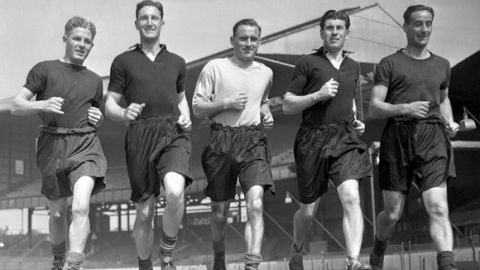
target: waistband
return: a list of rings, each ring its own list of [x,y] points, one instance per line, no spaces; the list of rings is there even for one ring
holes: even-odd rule
[[[219,123],[212,123],[210,126],[211,130],[224,131],[228,131],[233,132],[238,131],[236,132],[253,131],[262,131],[264,130],[263,125],[259,125],[241,126],[236,127],[226,126]]]
[[[303,123],[302,122],[301,127],[305,128],[314,129],[328,129],[344,127],[348,127],[353,126],[354,119],[353,118],[350,120],[348,120],[336,123],[320,124],[311,124]]]
[[[388,117],[388,121],[391,122],[400,124],[401,123],[439,123],[444,124],[444,123],[443,119],[442,119],[437,116],[432,116],[425,118],[418,118],[406,116],[397,116],[389,118]]]
[[[130,121],[129,124],[132,125],[143,124],[153,122],[159,122],[163,121],[172,122],[177,122],[179,116],[168,115],[166,116],[157,116],[145,118],[141,118],[134,120]]]
[[[40,125],[40,132],[45,133],[62,135],[79,134],[86,134],[96,132],[96,128],[92,126],[88,126],[81,128],[71,128],[57,127],[53,127],[44,125]]]

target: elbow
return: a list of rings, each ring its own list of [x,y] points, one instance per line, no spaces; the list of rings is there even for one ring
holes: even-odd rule
[[[369,106],[369,115],[374,119],[378,119],[382,118],[377,107],[373,104],[371,103]]]
[[[285,115],[292,115],[296,113],[295,109],[294,111],[290,103],[286,100],[284,100],[284,103],[282,105],[282,110]]]
[[[10,113],[13,115],[21,115],[20,111],[20,107],[18,105],[14,100],[10,105],[9,108]]]
[[[194,105],[192,108],[194,117],[199,119],[203,119],[209,117],[203,113],[201,109]]]

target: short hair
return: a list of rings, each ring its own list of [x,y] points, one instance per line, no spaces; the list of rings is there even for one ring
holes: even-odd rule
[[[237,30],[240,25],[245,25],[254,26],[258,28],[259,30],[260,36],[261,34],[261,28],[259,24],[254,19],[246,18],[248,19],[243,19],[237,22],[233,27],[233,36],[235,36]]]
[[[156,1],[149,0],[145,0],[138,3],[137,2],[135,14],[137,19],[138,19],[138,13],[143,7],[147,6],[151,6],[156,7],[159,11],[162,19],[163,19],[164,13],[163,5],[160,2]]]
[[[326,21],[329,19],[337,19],[345,21],[345,25],[347,29],[348,30],[350,26],[350,19],[346,12],[343,11],[329,10],[324,13],[325,14],[321,17],[320,24],[320,28],[323,30],[325,26]]]
[[[409,23],[411,18],[411,14],[417,11],[427,11],[432,14],[432,20],[434,16],[434,11],[431,7],[423,5],[412,5],[407,8],[403,15],[405,25]]]
[[[86,29],[90,31],[92,35],[92,40],[93,40],[96,34],[96,28],[94,23],[83,18],[78,16],[75,16],[70,19],[69,19],[65,25],[65,30],[64,34],[68,37],[71,33],[74,28],[82,28]]]

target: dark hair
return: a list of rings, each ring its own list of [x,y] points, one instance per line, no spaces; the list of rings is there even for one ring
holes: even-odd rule
[[[83,18],[78,16],[75,16],[70,19],[69,19],[65,25],[65,30],[64,35],[69,36],[71,32],[74,28],[82,28],[87,29],[91,32],[92,36],[92,40],[93,40],[96,34],[96,28],[94,23],[87,20]]]
[[[350,25],[350,19],[346,12],[343,11],[329,10],[325,12],[321,19],[320,24],[320,28],[323,30],[325,26],[325,22],[329,19],[337,19],[345,21],[345,25],[347,30],[349,29]]]
[[[409,23],[411,18],[411,14],[417,11],[427,11],[432,14],[432,20],[434,16],[434,11],[431,7],[423,5],[412,5],[407,8],[403,15],[405,25]]]
[[[259,24],[253,19],[243,19],[239,21],[233,26],[233,36],[235,36],[237,30],[240,25],[244,25],[255,26],[259,29],[259,33],[261,34],[261,28]]]
[[[140,10],[141,9],[146,6],[151,6],[155,7],[159,10],[162,20],[164,13],[163,6],[160,2],[156,1],[148,0],[144,0],[144,1],[137,3],[136,8],[135,14],[137,19],[138,19],[138,13]]]

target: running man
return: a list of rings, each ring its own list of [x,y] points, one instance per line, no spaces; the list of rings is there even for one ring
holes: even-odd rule
[[[106,174],[107,164],[96,130],[103,120],[103,116],[99,108],[103,95],[102,79],[83,65],[93,46],[96,29],[94,24],[80,17],[73,17],[66,23],[63,39],[65,46],[65,55],[57,60],[40,62],[31,69],[24,86],[12,102],[11,113],[15,115],[26,115],[39,114],[43,124],[40,129],[40,134],[37,145],[37,163],[42,176],[42,194],[47,198],[49,210],[49,232],[52,243],[53,263],[52,270],[79,270],[85,257],[83,252],[90,232],[89,209],[91,195],[100,191],[105,187],[104,180]],[[72,208],[72,221],[68,231],[69,251],[66,257],[66,242],[68,205],[67,198],[73,195]],[[31,100],[35,95],[37,100]]]
[[[457,134],[458,124],[454,122],[448,94],[450,75],[450,66],[447,60],[430,52],[427,47],[432,31],[434,12],[431,7],[418,5],[408,7],[403,16],[404,20],[403,28],[407,38],[407,46],[393,54],[382,59],[377,68],[370,104],[370,114],[376,118],[388,118],[387,123],[381,138],[379,173],[380,185],[383,192],[384,210],[377,216],[377,228],[373,250],[370,256],[370,262],[375,270],[382,269],[384,255],[390,233],[402,214],[406,196],[412,184],[415,183],[421,191],[424,204],[429,217],[430,231],[437,253],[438,270],[450,270],[455,269],[453,250],[453,240],[447,200],[447,181],[455,177],[452,148],[448,137]]]
[[[127,121],[129,124],[125,139],[125,147],[128,173],[132,190],[131,200],[135,202],[136,214],[134,234],[140,270],[152,270],[151,254],[153,246],[153,229],[152,224],[156,197],[160,195],[160,185],[165,189],[166,203],[163,219],[163,230],[160,249],[161,270],[175,269],[173,253],[176,245],[177,235],[184,213],[184,189],[192,180],[190,165],[191,142],[189,132],[191,128],[190,113],[184,90],[186,67],[184,59],[177,55],[168,51],[165,45],[160,43],[160,33],[164,24],[162,3],[155,1],[145,0],[137,4],[135,25],[140,35],[140,44],[136,44],[132,49],[117,56],[112,63],[106,105],[106,115],[114,121]],[[123,100],[127,103],[126,109],[121,105]]]
[[[364,227],[362,211],[360,205],[359,180],[371,176],[371,165],[366,144],[358,138],[365,131],[365,125],[356,118],[355,92],[359,90],[359,64],[348,56],[351,52],[344,50],[345,41],[349,34],[350,20],[348,15],[341,11],[329,10],[323,16],[320,23],[320,33],[324,46],[314,53],[303,57],[296,66],[293,77],[286,91],[283,108],[285,114],[294,114],[302,111],[302,122],[296,136],[294,150],[300,199],[300,208],[293,217],[294,239],[289,266],[291,270],[303,270],[303,256],[309,252],[306,238],[312,221],[316,214],[322,195],[327,192],[330,179],[335,186],[343,208],[343,228],[346,244],[346,270],[371,269],[368,265],[362,264],[358,259],[361,247]]]
[[[214,256],[214,270],[225,270],[225,232],[229,211],[230,201],[235,198],[237,178],[240,182],[243,191],[246,195],[247,213],[248,218],[245,229],[245,239],[247,246],[247,251],[245,255],[245,270],[256,270],[262,260],[261,251],[264,230],[263,211],[263,197],[265,189],[274,192],[274,187],[270,165],[270,151],[267,138],[264,129],[269,129],[273,127],[273,118],[269,108],[268,97],[272,83],[273,74],[271,69],[261,63],[253,61],[260,44],[261,28],[254,19],[245,19],[236,23],[233,27],[233,34],[229,41],[233,47],[233,57],[212,60],[204,67],[198,79],[192,104],[195,116],[199,118],[208,118],[212,120],[210,140],[202,155],[202,163],[208,182],[205,193],[212,201],[212,219],[211,226]]]

